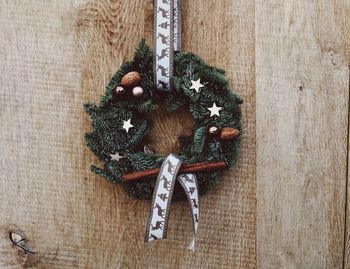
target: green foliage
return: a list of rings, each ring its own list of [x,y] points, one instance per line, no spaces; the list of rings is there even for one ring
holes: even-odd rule
[[[208,128],[214,125],[220,128],[225,127],[231,127],[241,130],[241,114],[240,105],[243,100],[229,89],[229,83],[226,79],[224,71],[208,65],[196,55],[189,53],[177,52],[174,58],[175,62],[173,91],[165,95],[158,92],[154,83],[153,70],[153,53],[143,40],[136,51],[133,61],[124,63],[114,75],[108,85],[99,105],[89,103],[84,106],[92,121],[92,131],[85,135],[87,145],[91,150],[104,164],[103,169],[92,165],[93,172],[115,183],[121,184],[130,196],[141,199],[151,199],[155,183],[155,179],[134,183],[129,183],[122,180],[123,174],[160,167],[165,157],[142,152],[145,139],[152,126],[152,122],[146,117],[146,113],[157,109],[160,102],[165,102],[168,111],[175,111],[182,107],[187,107],[193,116],[194,124],[194,137],[183,136],[178,138],[183,146],[180,152],[175,153],[186,163],[225,160],[231,166],[235,164],[239,153],[240,138],[230,141],[222,141],[208,137],[207,132]],[[118,86],[123,76],[130,71],[137,71],[142,75],[140,85],[144,90],[143,98],[121,97],[115,95],[114,88]],[[197,175],[200,194],[204,194],[218,182],[220,172],[213,173],[201,173]],[[223,108],[220,112],[220,117],[211,117],[208,108],[212,106],[214,102]],[[191,80],[200,79],[204,86],[198,94],[191,88]],[[130,119],[134,127],[127,134],[122,127],[124,120]],[[175,186],[174,199],[178,200],[185,197],[179,186]],[[119,162],[112,160],[110,155],[117,152],[125,156]]]

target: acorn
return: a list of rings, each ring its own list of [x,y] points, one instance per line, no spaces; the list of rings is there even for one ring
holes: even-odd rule
[[[124,76],[121,81],[121,85],[125,87],[131,87],[135,86],[140,82],[141,78],[140,74],[138,72],[134,71],[130,72],[125,75]]]
[[[216,126],[212,126],[208,129],[208,133],[211,137],[215,137],[219,135],[220,131],[220,129]]]
[[[137,97],[142,97],[144,93],[144,91],[142,87],[136,86],[138,87],[134,87],[132,90],[132,92],[133,96],[139,98]]]

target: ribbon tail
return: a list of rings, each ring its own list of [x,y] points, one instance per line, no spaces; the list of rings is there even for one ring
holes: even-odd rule
[[[190,251],[194,252],[195,248],[195,237],[197,236],[193,236],[193,238],[189,245],[187,249]]]
[[[178,180],[185,192],[187,197],[190,204],[190,210],[192,218],[194,235],[192,240],[187,250],[194,251],[195,247],[195,240],[196,238],[199,221],[199,196],[197,180],[195,174],[183,174],[179,176],[178,175]]]
[[[171,154],[164,160],[162,165],[156,182],[156,186],[153,195],[151,206],[151,212],[146,231],[145,242],[156,240],[165,239],[167,235],[167,230],[169,213],[169,209],[176,179],[177,179],[184,190],[190,204],[190,210],[192,218],[194,235],[192,240],[188,248],[190,251],[194,251],[199,219],[199,196],[197,180],[195,174],[184,174],[177,176],[181,165],[181,160]]]
[[[178,171],[181,165],[181,161],[173,155],[170,154],[164,161],[162,165],[156,182],[156,186],[153,195],[151,206],[151,211],[146,231],[145,238],[145,242],[149,242],[149,241],[165,239],[167,235],[167,231],[169,212],[173,191]]]

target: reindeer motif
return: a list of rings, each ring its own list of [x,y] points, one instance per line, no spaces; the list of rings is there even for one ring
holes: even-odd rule
[[[168,29],[168,28],[170,25],[168,21],[163,23],[162,23],[158,25],[160,27],[164,29]]]
[[[182,177],[184,180],[183,180],[185,183],[190,182],[190,183],[194,183],[194,182],[193,178],[189,177],[187,174],[183,174]]]
[[[161,12],[162,13],[162,17],[168,19],[169,17],[169,11],[166,10],[160,7],[159,6],[158,12]]]
[[[162,0],[163,4],[169,4],[169,0]]]
[[[191,204],[192,202],[193,207],[198,208],[198,203],[197,205],[196,199],[191,199]]]
[[[175,165],[172,164],[170,160],[167,160],[168,170],[168,174],[169,172],[172,176],[173,174],[175,169]]]
[[[158,61],[164,58],[165,57],[169,57],[169,48],[164,48],[166,49],[162,49],[161,55],[157,55],[158,59]]]
[[[158,194],[158,197],[161,199],[163,199],[161,200],[165,202],[166,199],[168,199],[168,197],[166,193],[161,193],[163,194]]]
[[[168,89],[168,83],[164,82],[160,80],[158,80],[158,88],[160,85],[162,89]]]
[[[198,215],[196,214],[192,215],[194,216],[194,221],[198,223],[199,219],[198,221]]]
[[[150,239],[156,240],[161,239],[156,236],[152,234],[151,234],[149,238]]]
[[[164,189],[167,189],[165,190],[170,191],[171,186],[171,182],[167,180],[168,179],[164,176],[162,176],[161,180],[163,181],[163,185]]]
[[[161,40],[162,44],[167,45],[169,41],[169,37],[164,35],[164,34],[159,33],[157,39],[161,38]]]
[[[157,203],[156,204],[154,208],[158,210],[157,215],[158,213],[158,216],[164,219],[165,219],[165,209],[162,209],[160,205]]]
[[[164,222],[162,221],[157,221],[155,225],[152,225],[151,223],[151,229],[152,231],[160,229],[163,230],[164,224]]]
[[[161,75],[167,77],[169,76],[169,72],[168,68],[166,68],[160,65],[158,65],[157,70],[157,71],[159,70],[161,71]]]
[[[197,189],[195,187],[191,187],[189,188],[189,192],[192,196],[195,191]]]

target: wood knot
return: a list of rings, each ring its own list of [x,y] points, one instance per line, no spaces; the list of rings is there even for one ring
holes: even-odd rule
[[[23,250],[25,254],[35,254],[35,253],[31,248],[31,247],[26,239],[21,235],[15,232],[9,232],[9,237],[11,242],[20,249],[22,249]]]
[[[4,226],[0,226],[0,248],[1,252],[0,259],[0,264],[5,265],[21,265],[26,268],[30,267],[38,263],[40,259],[38,254],[34,251],[32,246],[30,242],[25,235],[24,231],[17,226],[13,224],[9,224]]]

